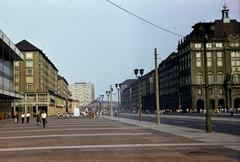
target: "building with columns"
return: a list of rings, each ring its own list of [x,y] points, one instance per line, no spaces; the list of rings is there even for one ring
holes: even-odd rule
[[[58,111],[56,107],[57,101],[60,100],[59,98],[57,86],[58,80],[58,70],[55,66],[41,50],[25,40],[24,40],[16,44],[16,47],[23,53],[24,57],[24,61],[14,61],[14,81],[15,89],[23,93],[24,95],[23,99],[19,100],[15,100],[13,104],[14,110],[16,112],[29,112],[32,114],[36,114],[44,111],[48,113],[48,115],[55,115]]]

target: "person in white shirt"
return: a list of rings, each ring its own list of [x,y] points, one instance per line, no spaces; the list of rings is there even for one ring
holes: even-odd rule
[[[27,124],[28,122],[29,124],[30,115],[29,111],[26,115]]]
[[[25,114],[23,112],[21,115],[22,123],[24,123],[25,118]]]
[[[47,115],[44,110],[43,113],[41,115],[42,120],[43,124],[44,129],[45,128]]]

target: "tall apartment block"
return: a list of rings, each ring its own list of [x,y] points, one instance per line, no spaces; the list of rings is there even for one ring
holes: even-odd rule
[[[23,99],[13,102],[14,112],[29,112],[32,114],[36,114],[44,111],[48,113],[48,115],[55,115],[59,112],[66,112],[66,104],[63,97],[58,96],[58,70],[55,66],[43,52],[43,51],[33,45],[27,41],[24,40],[16,44],[16,47],[23,53],[24,57],[24,61],[18,61],[14,62],[14,78],[15,78],[14,82],[16,90],[20,91],[20,92],[24,93]]]
[[[88,107],[94,100],[94,85],[92,83],[88,82],[76,82],[78,83],[69,84],[69,89],[72,95],[72,97],[74,100],[78,100],[79,101],[79,105],[81,108]]]
[[[24,58],[23,54],[19,51],[19,50],[10,40],[0,29],[0,117],[6,117],[6,116],[10,117],[14,114],[12,109],[11,108],[11,103],[14,99],[18,99],[22,98],[22,96],[19,92],[14,89],[14,85],[13,66],[13,62],[16,61],[22,61]]]

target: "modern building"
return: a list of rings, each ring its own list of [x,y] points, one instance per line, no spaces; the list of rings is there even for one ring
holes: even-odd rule
[[[78,83],[69,84],[69,89],[72,95],[72,99],[80,101],[79,102],[79,107],[82,108],[88,107],[94,100],[94,85],[92,83],[88,82],[76,82]]]
[[[56,105],[63,102],[59,100],[58,89],[58,70],[55,66],[43,52],[38,48],[27,41],[24,40],[16,44],[16,47],[23,53],[24,57],[24,61],[14,61],[14,76],[15,80],[14,81],[15,89],[23,93],[24,93],[24,98],[13,103],[14,111],[23,112],[30,112],[31,114],[35,114],[44,111],[48,113],[48,115],[55,115],[59,111]],[[60,108],[63,109],[65,108]]]
[[[169,108],[175,110],[181,106],[183,111],[189,110],[198,111],[205,109],[206,95],[211,107],[214,111],[225,109],[236,108],[240,107],[240,24],[237,20],[229,19],[229,11],[225,4],[222,11],[222,19],[211,22],[199,22],[193,26],[193,30],[190,34],[185,36],[178,44],[178,53],[173,55],[175,56],[168,58],[159,66],[160,86],[160,99],[161,109],[165,109]],[[178,65],[178,67],[170,66],[170,64],[174,65]],[[163,63],[168,60],[168,63]]]
[[[8,116],[9,117],[10,117],[15,114],[14,113],[11,108],[11,102],[16,99],[20,99],[23,97],[19,92],[19,90],[14,89],[14,81],[13,66],[13,62],[16,61],[22,61],[24,58],[23,54],[18,49],[4,33],[0,30],[0,118]]]

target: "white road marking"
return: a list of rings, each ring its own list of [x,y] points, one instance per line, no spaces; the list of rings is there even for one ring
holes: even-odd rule
[[[226,143],[220,144],[222,143],[175,143],[171,144],[167,143],[165,144],[129,144],[103,145],[87,145],[69,146],[52,146],[34,147],[28,147],[10,148],[2,148],[1,147],[0,152],[4,152],[21,151],[26,151],[43,150],[47,150],[64,149],[94,149],[99,148],[97,149],[108,148],[125,148],[144,147],[182,147],[201,146],[219,146],[226,145]],[[233,146],[235,145],[233,144],[229,144]]]
[[[54,129],[48,129],[40,127],[39,129],[25,130],[9,131],[1,131],[0,134],[13,133],[19,133],[24,132],[22,133],[31,132],[44,132],[59,131],[75,131],[90,130],[127,130],[132,129],[130,130],[137,129],[143,129],[145,128],[130,126],[132,127],[120,127],[110,128],[112,127],[108,128],[110,127],[103,128],[105,127],[93,128],[70,128]]]
[[[101,133],[97,134],[61,134],[55,135],[57,134],[53,135],[42,135],[24,136],[20,136],[4,137],[0,137],[0,141],[2,139],[18,139],[35,138],[44,138],[61,137],[75,137],[82,136],[80,137],[87,136],[115,136],[133,136],[148,135],[152,135],[152,133]]]

